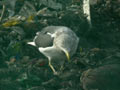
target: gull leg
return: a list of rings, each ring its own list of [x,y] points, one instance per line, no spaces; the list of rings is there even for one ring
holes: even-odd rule
[[[49,65],[52,70],[54,74],[54,75],[58,75],[58,74],[51,63],[51,58],[48,58],[49,62]]]

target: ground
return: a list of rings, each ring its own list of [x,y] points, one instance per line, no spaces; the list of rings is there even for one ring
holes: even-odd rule
[[[119,40],[120,36],[120,27],[119,23],[120,13],[119,0],[114,1],[110,0],[106,0],[99,1],[95,4],[91,6],[91,14],[92,28],[90,28],[87,20],[85,15],[83,15],[82,4],[81,0],[71,0],[63,2],[59,0],[53,1],[54,0],[49,0],[50,2],[39,0],[15,0],[15,6],[7,2],[2,2],[0,6],[0,12],[4,11],[3,16],[1,14],[0,27],[0,89],[3,90],[89,90],[93,89],[102,90],[120,90],[119,84],[120,78],[119,79],[120,67],[120,62],[119,60],[120,56],[120,52],[119,48],[120,42]],[[36,48],[26,44],[28,41],[32,41],[33,37],[34,37],[36,32],[41,30],[44,27],[49,25],[66,26],[72,29],[76,33],[80,40],[76,54],[72,57],[70,63],[66,62],[62,70],[59,69],[60,75],[56,76],[52,73],[51,69],[49,68],[47,58],[44,57]],[[57,65],[54,66],[58,69]],[[5,4],[5,10],[3,9]],[[52,3],[53,5],[48,4]],[[98,82],[94,81],[97,80]],[[60,6],[63,5],[63,7]]]

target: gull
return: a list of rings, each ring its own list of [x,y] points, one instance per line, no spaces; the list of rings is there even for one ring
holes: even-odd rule
[[[34,36],[33,42],[28,42],[28,44],[32,45],[38,48],[38,49],[44,56],[48,58],[49,65],[55,75],[58,74],[54,67],[53,68],[52,62],[53,60],[57,62],[59,61],[66,60],[70,61],[71,57],[75,54],[78,46],[79,40],[79,39],[75,33],[69,28],[64,26],[48,26],[44,28],[41,31],[37,32],[35,38]]]

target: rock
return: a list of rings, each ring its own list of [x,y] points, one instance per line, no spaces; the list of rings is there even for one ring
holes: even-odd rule
[[[119,77],[120,73],[120,64],[110,64],[112,65],[107,65],[103,66],[93,69],[88,69],[87,71],[83,72],[83,73],[80,79],[83,87],[84,89],[85,90],[120,90],[120,75]]]

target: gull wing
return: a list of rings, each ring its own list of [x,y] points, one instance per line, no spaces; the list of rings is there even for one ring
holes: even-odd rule
[[[70,55],[70,57],[75,53],[78,45],[79,39],[75,34],[75,33],[71,31],[65,32],[67,31],[63,32],[65,31],[61,32],[61,34],[59,31],[57,35],[56,33],[56,38],[55,36],[53,44],[57,47],[63,49],[65,49]]]

